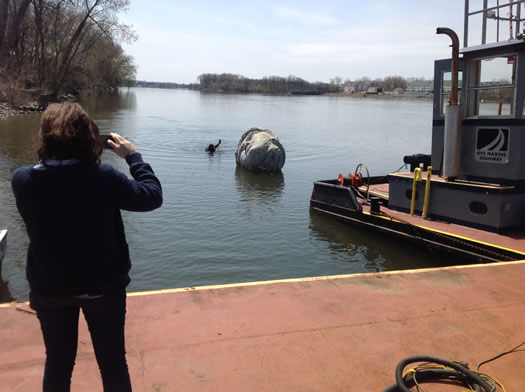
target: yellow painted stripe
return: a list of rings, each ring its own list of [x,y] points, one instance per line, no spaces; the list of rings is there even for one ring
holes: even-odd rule
[[[494,189],[511,189],[515,188],[513,186],[491,185],[487,185],[468,183],[463,182],[449,181],[439,180],[432,178],[431,181],[435,182],[451,184],[452,185],[466,186],[473,187],[481,188]],[[409,177],[405,175],[394,173],[388,175],[393,176],[394,176],[409,180],[412,180],[412,177]]]
[[[503,250],[520,254],[525,256],[525,252],[516,249],[500,246],[495,244],[477,240],[469,237],[462,236],[457,234],[444,231],[413,223],[399,220],[394,217],[390,217],[379,215],[372,214],[366,211],[361,212],[366,215],[370,215],[379,218],[400,223],[410,224],[421,229],[438,233],[450,236],[455,238],[467,240],[480,244]]]
[[[128,296],[138,296],[162,294],[167,294],[194,291],[211,290],[229,288],[270,285],[273,284],[311,282],[332,280],[339,279],[351,279],[363,277],[405,274],[415,274],[436,271],[486,267],[520,264],[525,264],[525,260],[518,260],[520,261],[490,263],[486,264],[478,264],[459,266],[441,267],[421,269],[403,270],[368,273],[349,274],[314,277],[273,280],[264,281],[229,284],[191,287],[160,290],[128,293]]]
[[[371,214],[370,212],[362,210],[362,214],[373,216],[376,218],[385,219],[383,220],[393,221],[397,223],[407,223],[394,217],[381,215]]]
[[[374,190],[369,190],[369,194],[376,196],[379,196],[386,199],[387,200],[389,199],[389,195],[380,191]],[[365,192],[365,190],[362,190],[360,189],[361,192]]]
[[[517,261],[501,262],[443,267],[402,270],[378,272],[350,274],[322,276],[314,277],[298,278],[239,283],[218,285],[201,286],[158,290],[137,292],[128,293],[127,295],[131,297],[162,294],[181,293],[181,292],[209,290],[229,288],[257,286],[286,283],[294,283],[309,282],[324,281],[340,279],[351,279],[363,277],[383,276],[388,275],[417,274],[422,274],[427,272],[431,272],[447,270],[455,270],[477,268],[488,268],[501,266],[525,264],[525,260],[519,260]],[[22,304],[23,303],[28,304],[28,302],[14,302],[8,303],[0,304],[0,308],[5,308]]]
[[[451,236],[456,238],[468,240],[476,243],[481,244],[495,248],[504,250],[525,255],[525,252],[510,248],[508,248],[491,243],[489,243],[482,241],[476,240],[471,238],[448,232],[430,228],[424,226],[416,225],[414,225],[420,228],[439,233]]]
[[[29,302],[27,301],[25,302],[20,302],[2,303],[0,304],[0,308],[5,308],[22,304],[29,304]]]

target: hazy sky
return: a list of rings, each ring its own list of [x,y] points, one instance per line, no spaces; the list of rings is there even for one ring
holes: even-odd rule
[[[327,82],[335,76],[354,79],[364,76],[380,78],[390,75],[433,77],[433,60],[450,56],[450,39],[443,35],[436,35],[435,30],[438,26],[450,27],[457,32],[462,43],[464,0],[368,0],[282,1],[270,0],[263,1],[225,0],[208,1],[198,0],[132,0],[128,12],[120,15],[120,21],[133,26],[140,39],[131,45],[124,45],[126,52],[134,57],[138,68],[137,79],[142,80],[187,83],[197,82],[197,76],[203,73],[234,73],[253,78],[274,75],[284,76],[295,75],[311,82],[320,81]]]

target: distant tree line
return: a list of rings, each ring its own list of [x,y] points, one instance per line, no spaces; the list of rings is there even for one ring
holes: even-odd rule
[[[0,100],[8,98],[14,100],[17,92],[26,90],[56,96],[62,93],[76,92],[83,89],[114,87],[134,84],[136,69],[132,57],[125,54],[120,43],[133,41],[136,37],[130,27],[119,22],[115,15],[129,6],[129,0],[0,0]]]
[[[261,79],[251,79],[240,75],[228,73],[218,74],[208,74],[203,74],[198,77],[200,91],[207,92],[242,93],[281,94],[314,95],[341,91],[338,87],[332,84],[324,83],[320,82],[310,83],[301,78],[291,75],[287,77],[273,76],[268,76]]]
[[[386,92],[391,92],[397,89],[407,90],[407,89],[411,83],[423,81],[428,81],[424,78],[413,78],[415,77],[407,78],[397,75],[394,75],[381,78],[372,79],[368,77],[362,77],[354,80],[348,79],[344,80],[340,77],[336,77],[330,80],[330,83],[338,85],[345,91],[358,92],[365,92],[371,88],[376,88]]]
[[[317,82],[311,83],[299,77],[291,75],[287,77],[273,76],[268,76],[261,79],[253,79],[247,78],[241,75],[228,73],[218,74],[205,73],[198,77],[199,84],[196,85],[192,84],[187,87],[178,87],[197,89],[204,92],[245,93],[284,94],[312,95],[329,93],[352,92],[366,92],[371,88],[375,88],[385,92],[390,92],[400,88],[403,91],[407,89],[411,83],[419,82],[423,81],[428,83],[432,82],[422,78],[405,78],[396,75],[373,79],[366,77],[359,78],[354,80],[337,77],[332,78],[329,83]]]
[[[273,76],[267,76],[260,79],[250,79],[238,74],[226,73],[218,74],[206,73],[198,76],[198,83],[192,83],[188,84],[163,82],[137,81],[135,85],[139,87],[172,88],[199,90],[203,92],[239,93],[281,94],[304,95],[316,95],[328,93],[339,93],[343,92],[355,93],[366,92],[372,89],[385,92],[393,92],[399,89],[401,92],[414,90],[413,92],[418,93],[422,86],[427,89],[427,94],[433,90],[433,82],[422,77],[418,78],[405,78],[396,75],[373,79],[366,77],[359,78],[354,80],[337,77],[332,78],[329,83],[317,82],[311,83],[299,77],[291,75],[287,77]]]
[[[179,83],[163,82],[159,82],[141,81],[137,80],[135,86],[138,87],[156,88],[179,89],[185,89],[198,90],[200,86],[196,83],[187,84]]]

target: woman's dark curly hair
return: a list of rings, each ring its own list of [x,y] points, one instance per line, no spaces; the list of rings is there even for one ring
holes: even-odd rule
[[[96,124],[83,109],[79,104],[71,102],[64,102],[66,103],[51,104],[43,113],[41,118],[40,129],[41,144],[37,152],[38,158],[42,161],[46,159],[64,160],[67,159],[78,159],[85,162],[92,163],[100,163],[100,155],[102,154],[103,148],[98,141],[99,135],[99,130]]]

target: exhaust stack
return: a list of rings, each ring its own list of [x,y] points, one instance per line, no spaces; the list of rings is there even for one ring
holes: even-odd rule
[[[444,140],[443,165],[443,176],[450,181],[459,176],[460,172],[461,144],[461,105],[458,104],[458,85],[459,63],[459,40],[457,35],[452,29],[444,27],[439,27],[436,31],[437,34],[444,34],[449,36],[452,41],[451,87],[449,103],[446,108],[445,115]]]

